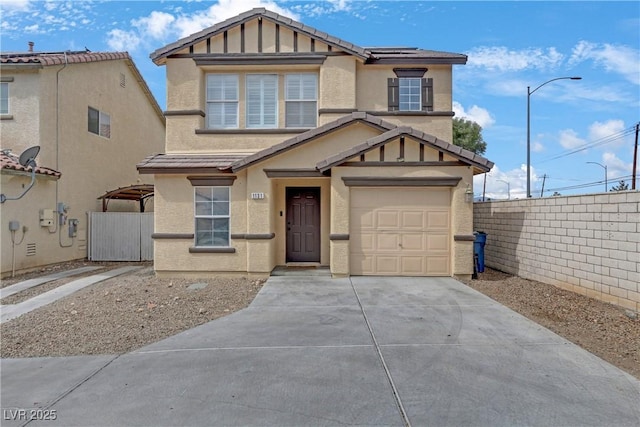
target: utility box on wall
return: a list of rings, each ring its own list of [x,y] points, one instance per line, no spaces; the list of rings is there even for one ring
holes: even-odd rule
[[[41,209],[40,212],[40,226],[45,227],[53,226],[54,224],[54,211],[51,209]]]

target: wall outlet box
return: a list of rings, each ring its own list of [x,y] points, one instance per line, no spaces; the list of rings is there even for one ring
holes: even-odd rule
[[[44,209],[40,210],[40,226],[45,227],[53,226],[54,224],[54,211],[51,209]]]
[[[16,231],[20,229],[20,225],[19,221],[11,220],[13,221],[9,221],[9,230],[12,231]]]

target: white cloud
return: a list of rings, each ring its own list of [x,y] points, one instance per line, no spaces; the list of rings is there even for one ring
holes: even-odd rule
[[[298,15],[287,9],[278,6],[275,2],[268,0],[219,0],[216,4],[194,13],[187,14],[182,12],[181,8],[173,8],[173,14],[160,11],[153,11],[147,16],[131,20],[132,29],[115,29],[108,32],[107,43],[111,48],[128,46],[127,50],[133,50],[143,44],[147,40],[164,42],[189,36],[222,21],[254,8],[264,8],[290,18],[298,20]],[[338,7],[347,6],[342,2],[338,2]]]
[[[640,73],[638,67],[640,60],[640,50],[635,49],[627,46],[604,43],[599,44],[586,41],[580,41],[573,49],[571,57],[569,61],[569,65],[574,65],[585,61],[590,60],[607,71],[617,73],[622,75],[629,81],[640,86]]]
[[[617,134],[623,131],[625,127],[623,120],[609,120],[603,123],[597,121],[589,126],[589,138],[591,141],[595,141],[612,136],[612,135]]]
[[[510,199],[526,198],[526,166],[524,163],[520,168],[504,171],[500,170],[497,165],[488,173],[474,176],[474,198],[481,198],[484,190],[486,199],[498,200],[512,198]],[[542,183],[536,173],[535,169],[531,166],[531,180],[532,194]],[[485,175],[486,175],[486,186],[485,183]]]
[[[587,142],[583,139],[578,137],[578,134],[572,129],[566,129],[559,132],[559,141],[562,147],[566,149],[574,149],[583,145]]]
[[[135,32],[131,31],[124,31],[119,29],[115,29],[110,31],[109,30],[107,43],[112,50],[119,51],[133,51],[140,45],[141,41],[139,37]]]
[[[460,103],[454,101],[452,107],[456,117],[462,118],[468,120],[475,122],[480,125],[483,129],[490,126],[495,123],[495,119],[491,115],[488,110],[485,109],[474,104],[467,112],[464,108]]]
[[[534,152],[539,153],[544,151],[545,149],[544,145],[541,143],[537,141],[533,141],[531,145],[531,151]]]
[[[166,37],[170,30],[170,26],[176,19],[173,15],[163,12],[153,11],[150,15],[136,20],[132,20],[132,24],[139,29],[142,33],[155,39],[162,39]]]
[[[0,8],[4,9],[4,11],[29,11],[31,4],[31,0],[0,0]]]
[[[475,48],[467,53],[468,57],[467,65],[473,67],[479,67],[494,71],[522,71],[528,69],[534,69],[547,70],[556,68],[564,61],[564,55],[557,51],[555,47],[545,48],[530,48],[519,50],[512,50],[503,46],[488,47],[484,46]]]
[[[616,154],[612,152],[605,152],[602,156],[602,163],[607,166],[607,171],[609,178],[610,184],[612,179],[614,180],[619,177],[630,175],[632,171],[632,163],[627,163],[622,160],[618,158]],[[626,179],[625,182],[630,183],[631,179]]]

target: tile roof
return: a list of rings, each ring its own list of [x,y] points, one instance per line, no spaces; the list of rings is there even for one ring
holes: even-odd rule
[[[0,169],[4,171],[5,170],[16,171],[28,173],[31,173],[32,169],[31,167],[26,167],[21,165],[18,160],[18,156],[17,156],[4,150],[0,154]],[[59,179],[61,175],[61,172],[46,167],[36,166],[35,170],[36,174],[54,177],[54,178]]]
[[[220,154],[216,155],[208,154],[155,154],[149,156],[136,165],[139,173],[144,174],[169,173],[179,173],[183,171],[187,171],[191,173],[201,172],[206,173],[214,173],[227,171],[233,163],[247,156],[243,154]]]
[[[51,52],[24,52],[0,53],[0,63],[5,64],[40,64],[43,66],[50,66],[77,63],[83,63],[125,59],[131,60],[130,55],[126,52],[92,52],[88,51]]]
[[[0,65],[24,67],[35,66],[39,67],[63,65],[66,64],[77,64],[97,62],[117,60],[125,60],[136,80],[162,122],[165,123],[165,118],[162,110],[143,77],[128,52],[93,52],[86,50],[84,51],[48,52],[0,52]]]
[[[414,48],[364,48],[331,35],[327,33],[263,8],[256,8],[228,19],[156,50],[150,54],[150,58],[158,65],[162,64],[165,58],[179,51],[243,23],[258,17],[269,20],[273,22],[342,50],[358,57],[367,62],[372,63],[403,60],[408,62],[465,64],[467,59],[466,55],[444,52],[425,50]]]
[[[233,172],[239,171],[252,165],[282,153],[331,132],[355,122],[361,122],[375,127],[385,131],[395,128],[396,126],[377,117],[363,112],[353,112],[334,121],[313,129],[307,131],[273,146],[246,157],[233,163],[232,168]]]
[[[329,157],[317,163],[316,167],[319,171],[323,172],[348,160],[349,159],[364,153],[374,148],[384,145],[389,142],[400,136],[408,136],[414,138],[419,142],[445,152],[457,158],[478,168],[484,172],[490,171],[494,163],[479,155],[455,145],[451,144],[439,139],[434,136],[407,126],[402,126],[395,128],[342,152]]]

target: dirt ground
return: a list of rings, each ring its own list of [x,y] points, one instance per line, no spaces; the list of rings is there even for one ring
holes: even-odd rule
[[[243,278],[172,279],[156,277],[150,264],[140,264],[143,268],[137,272],[112,279],[90,286],[68,297],[2,324],[0,328],[0,357],[27,357],[125,353],[244,308],[252,301],[263,285],[263,280]],[[477,280],[466,281],[468,285],[582,347],[640,379],[640,320],[637,315],[615,306],[548,285],[523,279],[486,268]],[[62,264],[11,279],[2,280],[2,287],[24,280],[60,270],[96,264],[84,261]],[[66,283],[70,279],[64,279],[3,299],[2,303],[14,303]],[[122,263],[102,263],[104,269],[120,267]]]

